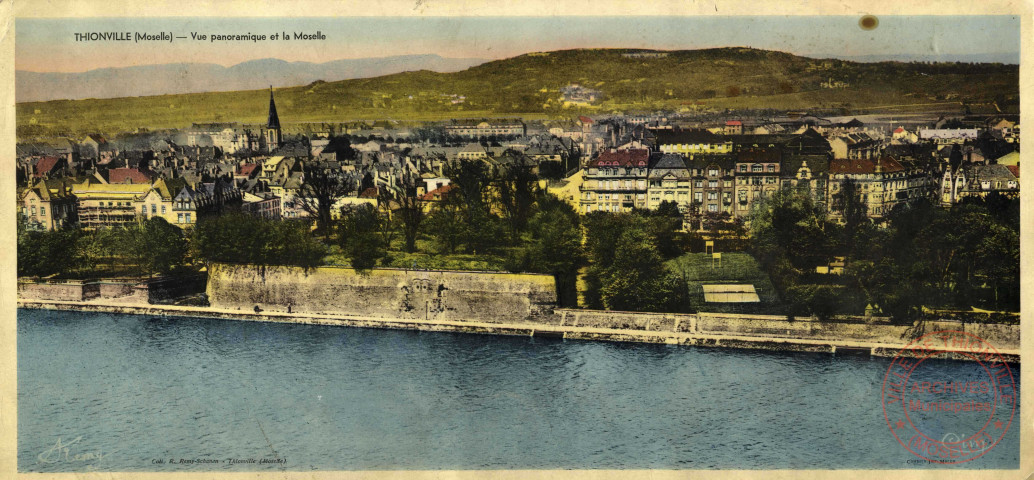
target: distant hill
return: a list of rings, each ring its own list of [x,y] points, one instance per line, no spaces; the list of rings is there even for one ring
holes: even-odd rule
[[[276,90],[279,115],[285,126],[296,122],[339,122],[363,119],[423,120],[508,115],[568,117],[583,113],[665,110],[770,108],[800,110],[821,109],[853,114],[888,110],[933,109],[1018,112],[1019,70],[1017,65],[943,63],[931,64],[891,62],[867,63],[801,57],[781,52],[742,48],[721,48],[683,51],[657,51],[614,49],[583,49],[535,53],[484,63],[458,72],[440,73],[425,70],[333,82],[318,82]],[[150,129],[188,126],[192,122],[234,121],[254,124],[265,120],[268,94],[260,90],[17,104],[19,138],[58,134],[79,135],[89,132],[112,133],[144,127]],[[599,94],[592,104],[564,104],[559,89],[575,84]]]
[[[324,63],[292,62],[271,58],[244,62],[230,67],[201,63],[185,63],[97,69],[78,73],[48,73],[16,71],[16,98],[18,102],[94,98],[112,98],[153,95],[260,89],[270,86],[281,87],[305,84],[318,80],[330,81],[379,76],[407,71],[428,70],[439,72],[454,72],[485,62],[485,59],[461,58],[444,58],[437,55],[407,55],[388,57],[338,60]]]

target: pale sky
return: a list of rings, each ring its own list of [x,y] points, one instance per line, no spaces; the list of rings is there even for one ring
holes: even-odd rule
[[[691,49],[730,46],[746,46],[814,56],[901,55],[939,55],[994,56],[990,61],[1019,61],[1020,21],[1018,16],[880,16],[878,28],[868,31],[859,28],[857,16],[712,16],[704,17],[458,17],[235,18],[189,17],[165,18],[92,18],[62,19],[20,18],[16,20],[16,69],[33,71],[75,72],[108,67],[188,62],[214,63],[229,66],[249,60],[265,58],[313,62],[409,54],[437,54],[444,57],[499,59],[536,51],[594,47],[672,49]],[[269,34],[283,32],[323,32],[326,41],[205,42],[189,40],[190,32],[232,34]],[[189,37],[168,42],[75,42],[74,32],[160,32]]]

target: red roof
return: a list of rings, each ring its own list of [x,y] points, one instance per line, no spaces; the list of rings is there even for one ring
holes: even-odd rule
[[[725,122],[725,125],[730,126],[742,126],[742,122],[738,120],[730,120]]]
[[[247,163],[240,166],[239,170],[239,174],[245,176],[249,176],[255,171],[259,164],[251,163]]]
[[[444,198],[449,192],[455,188],[455,186],[451,184],[437,188],[420,196],[420,200],[425,201],[432,201],[444,199]]]
[[[376,187],[368,188],[359,194],[359,198],[378,198],[378,191]]]
[[[1017,178],[1020,178],[1019,169],[1019,165],[1007,165],[1007,167],[1012,174]]]
[[[581,123],[586,124],[590,124],[594,122],[591,118],[584,116],[579,116],[578,119]]]
[[[59,158],[49,156],[41,158],[36,164],[35,167],[35,177],[40,177],[45,174],[48,173],[55,167],[59,160]]]
[[[129,183],[136,184],[147,184],[151,183],[151,175],[136,168],[118,168],[109,170],[109,174],[108,182],[111,184]]]
[[[875,167],[878,162],[882,168],[882,173],[887,173],[903,171],[904,167],[898,162],[890,156],[884,156],[875,161],[867,159],[836,159],[830,162],[829,167],[830,174],[868,174],[875,173]]]
[[[906,131],[902,128],[904,127],[898,127],[892,132],[895,133],[902,133]]]
[[[630,150],[608,151],[603,152],[595,159],[589,162],[587,166],[594,167],[604,166],[645,167],[649,159],[649,151],[644,149],[632,149]]]

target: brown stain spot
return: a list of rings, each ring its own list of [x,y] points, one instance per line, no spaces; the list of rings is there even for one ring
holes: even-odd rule
[[[859,26],[864,30],[873,30],[878,27],[879,22],[876,16],[870,15],[864,15],[859,21]]]

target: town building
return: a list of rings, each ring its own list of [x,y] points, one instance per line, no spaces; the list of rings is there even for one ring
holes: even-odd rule
[[[695,154],[730,153],[734,147],[732,139],[709,132],[705,130],[687,129],[689,130],[659,130],[654,133],[657,148],[661,153]]]
[[[581,187],[579,212],[586,214],[596,211],[618,212],[629,211],[633,208],[647,208],[647,176],[650,152],[646,150],[612,150],[601,153],[584,167],[584,180]]]
[[[19,197],[20,215],[29,229],[55,230],[76,224],[76,199],[71,193],[71,188],[69,184],[61,179],[39,180],[33,187],[24,189]]]
[[[522,121],[514,119],[500,119],[491,121],[485,120],[476,123],[467,121],[455,121],[451,124],[444,127],[446,135],[450,135],[463,138],[474,139],[503,136],[524,136],[526,133],[526,126]]]

